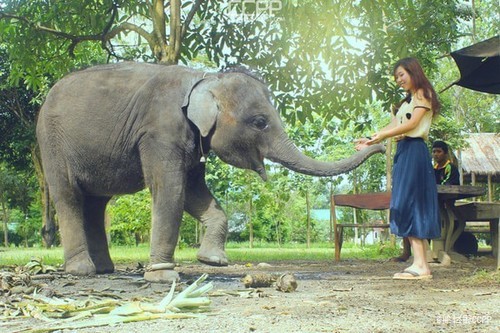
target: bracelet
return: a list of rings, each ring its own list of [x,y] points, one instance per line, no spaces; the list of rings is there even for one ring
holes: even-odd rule
[[[369,140],[372,140],[372,138],[373,137],[369,136],[364,137]]]
[[[175,263],[158,263],[156,264],[152,264],[148,265],[145,269],[147,271],[166,270],[171,270],[175,268]]]

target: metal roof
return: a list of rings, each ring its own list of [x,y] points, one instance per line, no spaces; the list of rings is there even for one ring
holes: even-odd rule
[[[461,152],[461,161],[462,169],[464,174],[469,174],[473,173],[477,175],[485,175],[500,176],[500,134],[496,133],[474,133],[469,135],[466,139],[470,147],[464,148]]]

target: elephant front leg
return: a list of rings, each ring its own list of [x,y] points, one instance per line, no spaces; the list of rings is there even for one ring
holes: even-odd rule
[[[177,173],[168,173],[169,178],[161,182],[156,182],[151,186],[152,202],[152,221],[151,244],[150,263],[146,269],[144,277],[147,281],[154,282],[170,282],[179,278],[179,274],[172,269],[175,267],[174,258],[174,253],[178,240],[184,205],[185,187],[185,174],[179,172]]]
[[[191,215],[202,223],[206,228],[197,257],[199,261],[209,265],[218,266],[228,266],[228,259],[225,252],[225,244],[228,228],[226,215],[207,187],[204,178],[204,166],[200,164],[200,167],[189,174],[186,193],[186,197],[185,210]]]

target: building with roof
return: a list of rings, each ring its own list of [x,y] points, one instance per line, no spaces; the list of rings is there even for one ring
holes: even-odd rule
[[[467,147],[458,152],[459,168],[461,171],[461,183],[475,185],[479,182],[487,184],[488,188],[488,201],[494,201],[495,195],[495,188],[500,181],[500,133],[470,133],[466,139]]]

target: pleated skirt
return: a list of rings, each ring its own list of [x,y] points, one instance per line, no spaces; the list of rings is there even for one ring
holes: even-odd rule
[[[396,235],[402,237],[414,237],[422,239],[434,239],[440,237],[441,231],[437,193],[437,188],[430,153],[423,139],[419,138],[407,138],[398,142],[393,167],[393,182],[390,206],[390,224],[391,232]]]

